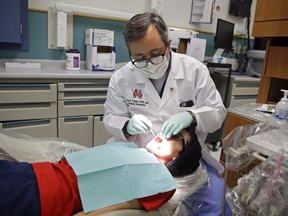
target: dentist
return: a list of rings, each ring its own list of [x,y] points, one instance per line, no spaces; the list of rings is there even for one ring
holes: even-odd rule
[[[107,142],[128,141],[134,142],[140,147],[144,147],[153,136],[150,130],[161,134],[164,138],[168,138],[179,133],[183,129],[192,124],[196,129],[196,133],[202,146],[203,163],[205,164],[208,171],[211,183],[211,192],[206,201],[206,205],[201,208],[199,215],[222,215],[221,202],[223,186],[223,182],[219,174],[224,171],[223,166],[215,159],[211,156],[207,147],[204,142],[208,133],[212,133],[221,127],[226,115],[226,110],[224,106],[220,95],[215,86],[205,65],[192,57],[171,51],[171,41],[168,37],[168,30],[166,25],[162,18],[156,14],[150,13],[138,14],[131,18],[126,25],[123,32],[125,41],[129,52],[130,62],[129,62],[113,74],[110,80],[105,106],[104,123],[106,130],[114,136]]]

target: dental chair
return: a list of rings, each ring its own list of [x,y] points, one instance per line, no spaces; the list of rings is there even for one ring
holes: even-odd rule
[[[9,160],[23,162],[28,162],[30,163],[46,161],[53,162],[57,162],[65,154],[75,152],[87,148],[77,144],[57,138],[35,138],[22,134],[16,132],[0,130],[0,159],[5,160]],[[146,212],[143,210],[119,210],[101,214],[101,216],[156,216],[169,215],[173,216],[178,215],[183,215],[179,212],[183,211],[183,207],[187,211],[182,203],[185,198],[197,191],[202,191],[198,188],[206,188],[208,180],[208,175],[205,169],[200,165],[197,170],[192,173],[194,174],[175,179],[178,185],[177,190],[171,199],[157,210],[154,210],[150,212]],[[184,185],[188,183],[188,187]],[[161,207],[161,213],[159,212]],[[192,206],[196,209],[197,207]]]

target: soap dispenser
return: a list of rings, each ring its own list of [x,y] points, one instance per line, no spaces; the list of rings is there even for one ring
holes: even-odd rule
[[[282,98],[281,99],[276,105],[275,110],[275,117],[282,120],[288,120],[288,90],[287,90],[282,89],[280,90],[284,92],[284,97]]]

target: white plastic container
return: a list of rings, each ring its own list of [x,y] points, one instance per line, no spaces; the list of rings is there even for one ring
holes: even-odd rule
[[[275,110],[275,117],[281,120],[288,120],[288,90],[287,90],[282,89],[280,90],[284,92],[284,97],[282,98],[281,99],[276,105]]]
[[[70,49],[66,51],[66,70],[79,70],[80,68],[80,51],[76,49]]]

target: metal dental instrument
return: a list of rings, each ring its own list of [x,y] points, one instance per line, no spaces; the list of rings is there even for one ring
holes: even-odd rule
[[[154,132],[150,127],[150,131],[154,137],[155,140],[159,143],[163,142],[162,141],[162,139],[154,133]]]
[[[151,127],[150,130],[150,131],[155,138],[156,136],[156,135],[152,129]]]

